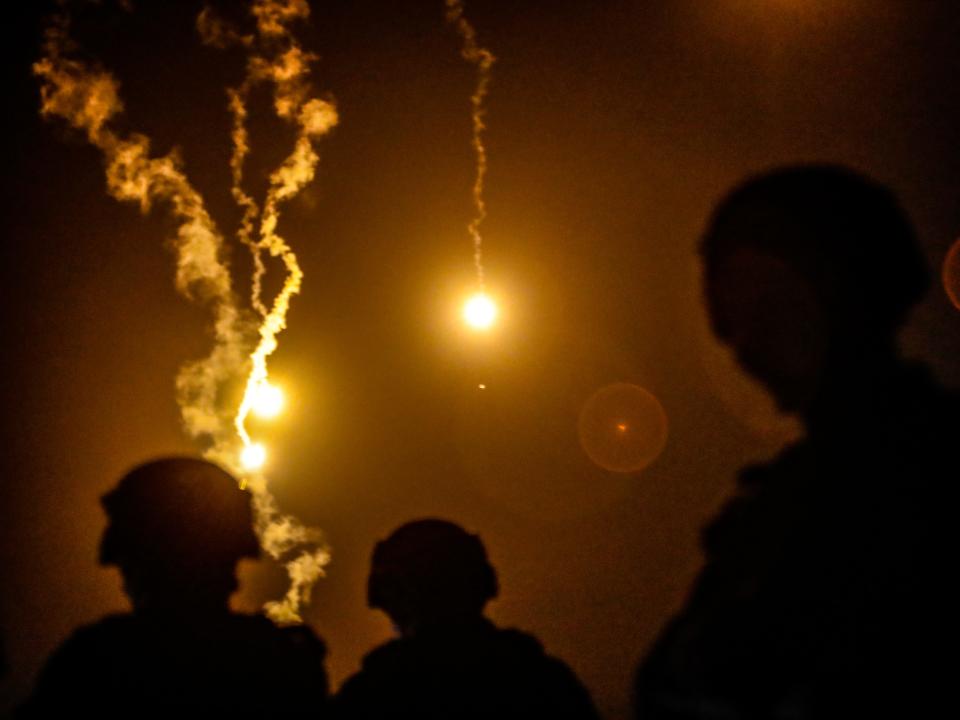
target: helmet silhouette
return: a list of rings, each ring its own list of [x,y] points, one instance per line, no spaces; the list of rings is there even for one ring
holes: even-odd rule
[[[701,243],[710,294],[710,277],[735,250],[747,248],[776,258],[800,274],[815,291],[820,302],[845,325],[841,331],[848,332],[851,324],[882,333],[894,331],[902,323],[908,310],[922,298],[931,282],[925,259],[916,241],[913,227],[894,194],[882,185],[843,166],[824,164],[779,168],[747,180],[725,196],[714,213]],[[716,327],[722,337],[725,328]]]
[[[488,601],[498,594],[497,574],[487,559],[486,551],[478,536],[470,534],[454,523],[437,519],[423,519],[404,524],[374,548],[368,587],[368,602],[370,607],[382,609],[399,625],[409,622],[422,622],[480,614]]]
[[[244,557],[258,557],[259,547],[255,533],[249,493],[239,488],[235,479],[223,469],[205,460],[183,457],[173,457],[150,461],[135,468],[123,477],[115,489],[106,494],[101,501],[110,521],[100,547],[100,562],[104,565],[119,565],[122,569],[137,563],[193,568],[210,564],[233,563]]]

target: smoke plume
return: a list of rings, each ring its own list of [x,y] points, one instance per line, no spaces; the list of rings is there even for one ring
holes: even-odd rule
[[[485,109],[484,101],[487,94],[491,76],[491,68],[495,60],[492,53],[478,44],[476,30],[466,18],[462,0],[446,0],[446,15],[448,22],[454,25],[462,41],[461,55],[466,60],[477,67],[477,83],[471,96],[472,122],[472,144],[476,159],[476,174],[472,191],[475,215],[468,225],[468,232],[473,242],[475,264],[479,288],[483,291],[484,283],[484,272],[480,226],[486,217],[487,212],[484,197],[484,186],[487,169],[487,156],[483,138]]]
[[[104,156],[108,192],[116,199],[138,203],[144,214],[160,204],[178,224],[172,243],[176,258],[176,286],[181,293],[209,308],[214,345],[208,356],[185,363],[176,377],[176,394],[186,432],[206,443],[206,456],[232,470],[253,493],[258,534],[265,552],[285,565],[292,585],[283,599],[267,604],[267,613],[278,622],[300,622],[300,611],[330,557],[321,532],[280,511],[263,474],[241,466],[241,450],[252,443],[245,423],[256,391],[268,378],[268,358],[276,350],[291,299],[300,291],[303,275],[292,249],[278,232],[282,203],[294,197],[314,176],[319,158],[314,143],[338,123],[333,102],[313,96],[308,79],[315,56],[302,50],[290,28],[310,15],[306,0],[254,0],[249,8],[254,30],[246,35],[234,29],[207,7],[198,15],[197,29],[203,42],[215,47],[243,46],[248,56],[242,82],[227,91],[233,149],[231,157],[232,194],[243,213],[236,238],[250,249],[255,263],[248,309],[237,296],[224,255],[224,239],[205,206],[202,196],[190,183],[176,154],[152,156],[149,137],[135,133],[121,135],[110,123],[123,110],[117,81],[109,71],[78,59],[66,10],[54,17],[46,33],[43,57],[33,67],[41,85],[41,113],[46,117],[58,117],[83,134]],[[243,187],[243,165],[251,150],[246,125],[250,90],[263,82],[272,86],[275,115],[295,128],[295,140],[289,156],[270,174],[268,190],[260,204]],[[280,260],[285,276],[282,288],[268,304],[262,297],[262,276],[268,271],[262,253]],[[227,387],[240,381],[246,390],[238,408],[230,402]]]

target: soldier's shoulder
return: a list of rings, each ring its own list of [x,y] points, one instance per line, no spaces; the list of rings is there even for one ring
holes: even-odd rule
[[[251,642],[274,648],[280,651],[292,651],[302,654],[324,657],[327,650],[326,645],[320,636],[306,624],[288,625],[279,626],[263,615],[251,614],[236,614],[231,617],[231,630],[237,634],[246,638]]]
[[[495,637],[497,644],[506,650],[525,656],[533,658],[545,658],[546,654],[542,643],[531,634],[515,628],[501,628],[496,630]]]
[[[71,656],[78,653],[98,652],[112,652],[112,647],[119,643],[124,643],[132,641],[138,633],[140,623],[132,614],[116,614],[104,617],[94,622],[83,625],[75,629],[59,648],[57,654],[63,656]]]
[[[408,657],[415,649],[410,641],[402,638],[394,638],[372,649],[363,657],[362,664],[363,671],[375,671],[405,664]]]

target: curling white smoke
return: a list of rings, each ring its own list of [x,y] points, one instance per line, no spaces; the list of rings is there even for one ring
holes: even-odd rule
[[[447,21],[454,25],[462,41],[461,54],[463,58],[477,67],[477,83],[471,96],[472,124],[472,145],[475,153],[476,171],[472,192],[474,207],[474,216],[468,225],[468,232],[474,245],[474,260],[479,290],[483,292],[485,280],[482,241],[480,227],[487,215],[484,193],[485,178],[487,171],[487,155],[482,133],[486,127],[484,120],[485,111],[484,102],[487,94],[491,76],[491,68],[495,60],[494,55],[487,49],[479,45],[476,30],[466,17],[462,0],[445,0]]]
[[[249,6],[256,30],[245,36],[230,28],[206,8],[196,23],[203,41],[218,47],[241,43],[249,52],[243,83],[228,93],[234,151],[231,160],[234,196],[244,213],[237,236],[254,254],[254,273],[250,303],[259,320],[239,303],[223,251],[224,239],[206,209],[203,198],[186,177],[176,154],[151,157],[149,138],[139,134],[122,135],[110,127],[111,120],[123,110],[117,81],[109,72],[77,59],[69,32],[69,16],[64,12],[54,18],[47,31],[43,57],[33,68],[41,83],[41,114],[63,118],[103,153],[109,194],[117,199],[138,202],[144,213],[161,203],[178,224],[173,246],[177,260],[176,286],[184,295],[211,308],[214,346],[208,356],[184,364],[176,380],[177,398],[186,432],[207,442],[206,455],[240,476],[254,495],[257,530],[264,550],[286,566],[291,585],[284,599],[267,604],[267,613],[277,622],[300,622],[300,610],[331,557],[321,533],[280,512],[262,473],[250,473],[239,463],[240,451],[252,442],[244,424],[256,390],[268,379],[267,360],[277,347],[277,336],[285,327],[290,299],[299,292],[303,275],[293,251],[277,232],[281,203],[295,196],[314,176],[318,158],[314,143],[338,122],[332,102],[311,96],[308,76],[314,57],[301,49],[290,29],[291,23],[308,18],[309,8],[305,0],[256,0]],[[250,150],[245,124],[247,116],[246,101],[252,87],[265,82],[273,84],[275,113],[297,129],[292,152],[271,175],[262,207],[242,189],[244,160]],[[266,271],[261,252],[281,260],[286,273],[283,285],[268,307],[261,297],[261,278]],[[246,388],[239,409],[229,403],[226,388],[240,379]]]

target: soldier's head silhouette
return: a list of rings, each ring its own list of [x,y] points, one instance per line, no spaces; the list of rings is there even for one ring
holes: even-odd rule
[[[454,523],[436,519],[422,519],[405,524],[375,546],[368,586],[368,602],[371,607],[382,609],[403,634],[412,634],[424,629],[475,620],[481,616],[486,603],[498,594],[497,574],[487,559],[486,551],[478,536],[470,534]]]
[[[744,368],[767,386],[782,409],[809,413],[820,399],[860,376],[868,376],[873,365],[895,359],[896,334],[911,307],[922,297],[929,284],[927,268],[910,223],[893,194],[886,188],[844,167],[827,165],[787,167],[750,179],[730,193],[715,211],[702,241],[707,305],[715,334],[732,346]]]
[[[259,546],[255,535],[249,493],[241,489],[230,474],[210,462],[192,458],[164,458],[140,465],[124,476],[116,487],[101,499],[109,521],[101,542],[100,564],[118,566],[123,576],[125,588],[136,610],[207,607],[224,610],[230,594],[236,589],[235,566],[241,558],[259,556]]]
[[[119,567],[134,612],[113,614],[77,629],[50,657],[40,674],[33,694],[22,709],[23,717],[177,717],[202,713],[216,717],[276,717],[321,715],[328,696],[324,644],[306,626],[278,627],[263,615],[231,612],[228,600],[237,587],[236,566],[239,559],[259,555],[250,497],[230,474],[214,464],[196,458],[174,457],[151,461],[132,469],[101,501],[109,520],[100,545],[100,563]]]
[[[634,693],[637,717],[863,717],[880,716],[927,717],[949,701],[940,650],[944,630],[955,616],[947,567],[952,556],[952,473],[960,416],[960,397],[939,386],[927,369],[898,355],[897,332],[930,283],[926,263],[905,213],[889,189],[842,166],[818,165],[781,168],[746,181],[723,200],[713,215],[702,244],[708,309],[716,334],[733,348],[744,368],[767,386],[783,409],[799,412],[807,433],[770,460],[744,468],[733,495],[701,534],[705,563],[682,608],[660,634],[638,671]]]
[[[558,717],[594,720],[598,717],[588,692],[567,665],[546,654],[539,640],[516,629],[501,629],[484,616],[484,607],[498,592],[497,578],[481,539],[448,520],[421,519],[402,525],[374,547],[368,586],[368,605],[385,611],[401,634],[367,653],[359,671],[344,682],[334,701],[336,718],[419,718]]]

